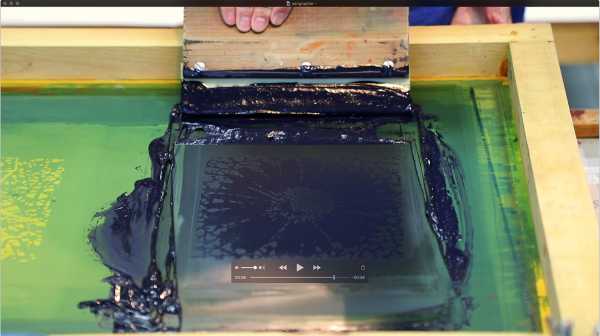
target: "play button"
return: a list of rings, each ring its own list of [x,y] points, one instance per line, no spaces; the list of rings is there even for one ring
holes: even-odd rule
[[[298,264],[296,264],[296,271],[298,272],[304,268],[302,265]]]

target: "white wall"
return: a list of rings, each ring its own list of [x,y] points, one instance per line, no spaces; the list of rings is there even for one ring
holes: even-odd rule
[[[0,13],[0,24],[4,26],[131,26],[154,27],[175,27],[182,26],[183,18],[183,7],[4,7]]]
[[[182,25],[183,15],[183,7],[56,7],[3,7],[0,13],[0,24],[4,26],[135,26],[158,27],[176,27]],[[600,10],[596,7],[528,7],[526,11],[526,21],[531,22],[585,22],[598,21]]]
[[[527,7],[525,14],[525,21],[530,22],[598,22],[600,10],[598,7]]]

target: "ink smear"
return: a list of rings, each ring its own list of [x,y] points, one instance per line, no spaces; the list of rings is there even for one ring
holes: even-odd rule
[[[467,324],[470,299],[464,289],[468,278],[472,240],[469,220],[462,210],[466,206],[460,166],[452,152],[410,101],[410,96],[392,87],[367,83],[338,85],[273,84],[244,87],[207,88],[198,83],[183,83],[182,103],[174,108],[166,134],[149,145],[153,177],[137,182],[133,192],[120,196],[111,208],[98,214],[101,223],[90,232],[90,242],[104,264],[115,273],[109,280],[112,294],[106,299],[82,302],[79,306],[114,320],[113,331],[222,330],[339,330],[458,329]],[[279,258],[299,258],[335,261],[364,260],[369,263],[369,282],[361,284],[284,283],[270,284],[235,284],[230,281],[229,268],[235,260],[263,260]]]

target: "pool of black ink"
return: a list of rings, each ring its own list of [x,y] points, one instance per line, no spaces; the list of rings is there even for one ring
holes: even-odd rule
[[[109,209],[98,213],[100,224],[93,228],[89,236],[91,245],[102,261],[115,274],[106,280],[112,288],[108,298],[81,302],[80,307],[89,309],[95,314],[113,319],[113,331],[153,331],[219,329],[224,326],[186,323],[186,297],[181,290],[187,257],[180,250],[176,222],[178,212],[198,205],[177,201],[177,184],[207,172],[186,168],[177,176],[178,148],[188,148],[196,158],[204,158],[208,147],[217,160],[239,160],[250,147],[257,153],[266,148],[274,152],[271,158],[282,157],[281,149],[313,146],[301,160],[291,160],[286,170],[315,170],[311,188],[332,189],[334,181],[358,180],[378,165],[386,187],[373,184],[376,179],[360,181],[363,186],[348,193],[354,199],[361,197],[368,202],[357,205],[378,213],[378,220],[389,219],[392,224],[380,226],[380,232],[350,225],[348,231],[336,225],[328,227],[339,235],[372,235],[373,244],[363,241],[363,250],[378,249],[383,237],[395,237],[387,232],[404,217],[389,210],[402,194],[402,187],[390,187],[393,176],[403,176],[389,161],[390,153],[411,154],[403,168],[410,169],[418,181],[412,189],[418,190],[421,214],[449,278],[452,294],[445,304],[411,311],[410,307],[371,314],[386,318],[348,326],[364,329],[458,329],[467,323],[468,299],[461,290],[467,281],[470,261],[470,225],[461,214],[461,171],[451,150],[412,104],[408,95],[403,92],[363,83],[332,87],[320,86],[314,88],[319,105],[308,100],[311,88],[307,85],[273,84],[248,89],[236,87],[212,89],[189,83],[183,85],[182,103],[173,109],[169,126],[164,136],[153,141],[149,147],[153,176],[137,182],[132,193],[121,195]],[[200,230],[220,232],[211,249],[206,240],[198,239],[201,257],[259,257],[271,241],[249,238],[244,240],[240,229],[219,230],[219,220],[243,221],[258,207],[265,213],[264,195],[247,193],[252,205],[232,212],[237,218],[213,216],[210,225],[200,225]],[[313,224],[324,218],[318,216],[329,196],[317,203],[303,203],[316,211],[291,213],[282,206],[271,209],[272,223],[283,225],[288,219],[305,217],[289,233],[279,249],[271,249],[270,256],[312,254],[326,250],[325,244],[302,244],[292,238],[306,234],[303,224]],[[254,183],[262,177],[267,185],[271,169],[283,163],[263,155],[249,165],[262,161],[261,173],[250,178]],[[384,154],[369,157],[373,164],[362,164],[356,169],[342,169],[366,155],[365,147],[375,145],[384,149]],[[345,301],[346,305],[335,313],[350,315],[354,312],[364,318],[366,313],[346,303],[362,304],[358,296]],[[291,329],[286,325],[264,327],[239,323],[237,329]],[[350,208],[334,208],[338,223],[351,221],[352,216],[343,213]],[[329,154],[340,151],[334,148],[344,148],[349,154],[336,160],[322,160]],[[379,260],[399,253],[389,248],[380,251]],[[352,255],[339,248],[327,256],[346,257]],[[345,237],[347,248],[359,244],[356,237]],[[350,93],[357,108],[353,110],[351,104],[340,104]],[[220,199],[232,200],[230,191],[221,189]],[[261,230],[249,230],[245,237],[251,237],[267,226],[261,226]],[[299,100],[293,93],[299,90],[308,97]],[[232,241],[238,241],[241,247],[230,249]],[[203,269],[201,263],[191,268],[196,272]],[[318,153],[325,146],[339,146]],[[285,191],[283,187],[278,199],[285,198]],[[292,197],[293,202],[310,197]],[[216,316],[229,313],[208,311]],[[324,229],[313,226],[313,234]],[[302,181],[297,181],[295,188],[302,187]],[[379,102],[368,101],[376,95]],[[280,182],[290,180],[281,175]],[[234,151],[223,157],[223,151]],[[278,232],[276,224],[270,231]],[[210,206],[210,198],[204,206]],[[191,311],[199,307],[189,306]]]

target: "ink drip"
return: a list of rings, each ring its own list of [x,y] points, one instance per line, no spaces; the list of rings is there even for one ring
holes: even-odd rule
[[[415,169],[421,177],[422,200],[426,218],[452,283],[454,295],[447,305],[428,312],[425,319],[420,312],[414,312],[390,321],[360,328],[382,330],[432,330],[459,329],[468,324],[468,314],[472,308],[471,300],[464,288],[468,280],[472,245],[471,222],[463,210],[467,206],[460,165],[456,157],[433,126],[433,121],[412,102],[409,94],[391,85],[363,82],[336,85],[330,84],[311,85],[294,83],[258,84],[242,87],[225,87],[209,88],[197,81],[185,81],[182,85],[182,101],[172,109],[169,125],[164,135],[151,143],[149,149],[153,176],[136,182],[133,192],[118,197],[111,207],[97,214],[98,223],[89,234],[90,244],[100,259],[114,274],[105,280],[111,288],[108,298],[81,302],[78,307],[113,321],[113,332],[168,331],[182,331],[183,308],[178,284],[174,203],[174,178],[176,145],[366,145],[408,144],[413,151]],[[318,219],[319,213],[305,214],[307,223]],[[254,256],[269,253],[264,248],[252,252]],[[311,253],[316,248],[303,246],[304,251]],[[286,213],[274,214],[280,221]],[[344,256],[345,249],[332,251]],[[274,253],[284,253],[273,248]]]

